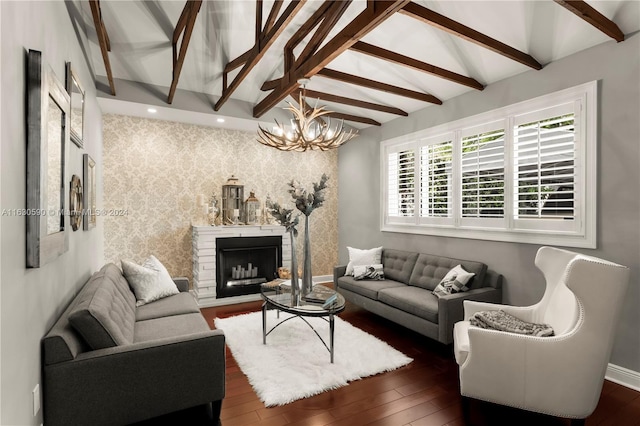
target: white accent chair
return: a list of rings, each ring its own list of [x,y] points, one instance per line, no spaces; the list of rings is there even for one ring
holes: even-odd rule
[[[546,280],[546,290],[540,302],[531,306],[519,307],[471,301],[464,301],[464,320],[455,324],[454,331],[454,350],[459,369],[460,384],[465,418],[469,418],[469,397],[535,412],[573,419],[573,424],[580,425],[594,411],[599,399],[614,340],[616,328],[629,280],[629,268],[600,259],[550,247],[540,247],[534,263],[542,272]],[[537,337],[480,328],[469,325],[469,319],[475,312],[500,309],[527,322],[550,324],[556,334],[551,337]]]

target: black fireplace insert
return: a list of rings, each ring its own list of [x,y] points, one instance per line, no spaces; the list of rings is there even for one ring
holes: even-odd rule
[[[282,236],[264,236],[262,237],[243,237],[221,238],[216,239],[216,293],[218,298],[258,293],[262,283],[273,280],[276,276],[278,267],[282,266]]]

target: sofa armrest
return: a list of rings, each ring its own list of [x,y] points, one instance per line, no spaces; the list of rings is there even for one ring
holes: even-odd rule
[[[497,289],[492,287],[481,287],[483,288],[472,289],[466,292],[462,292],[448,295],[438,298],[439,341],[449,343],[453,342],[453,328],[455,323],[464,319],[464,300],[470,300],[497,303],[501,303],[502,295],[501,289]]]
[[[189,290],[189,279],[186,277],[174,277],[172,278],[180,292],[188,292]]]
[[[225,394],[225,336],[221,330],[210,330],[173,338],[168,338],[125,345],[82,353],[75,360],[44,366],[44,405],[45,425],[91,425],[126,424],[222,399]]]
[[[334,287],[337,291],[338,285],[338,278],[339,278],[345,275],[346,270],[347,266],[345,265],[339,265],[334,267],[333,276],[334,283]]]

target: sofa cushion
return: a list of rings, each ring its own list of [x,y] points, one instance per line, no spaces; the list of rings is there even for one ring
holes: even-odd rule
[[[487,267],[485,263],[457,259],[427,254],[420,254],[417,259],[409,281],[410,285],[419,287],[433,291],[450,270],[457,265],[461,265],[467,272],[476,274],[475,276],[466,286],[470,288],[479,288],[482,284]]]
[[[418,257],[418,253],[404,251],[392,249],[383,249],[382,261],[384,268],[385,277],[389,279],[407,284],[408,283]]]
[[[136,310],[136,321],[140,321],[157,318],[192,313],[199,313],[200,311],[195,300],[191,294],[187,292],[183,292],[138,307]]]
[[[398,287],[406,287],[406,284],[387,279],[385,280],[368,280],[364,281],[355,279],[349,276],[344,276],[338,279],[338,286],[345,289],[374,300],[378,300],[378,292],[383,289]]]
[[[383,303],[437,324],[438,322],[438,298],[429,291],[418,287],[404,285],[401,287],[381,289],[378,293],[378,300]]]
[[[69,314],[69,321],[73,327],[83,338],[93,350],[131,343],[133,340],[135,316],[135,298],[129,289],[127,283],[118,267],[113,264],[108,264],[92,276],[76,298],[75,306],[71,310]]]
[[[177,315],[152,319],[135,322],[134,342],[142,342],[187,335],[203,331],[206,331],[210,329],[201,313],[191,313],[189,314]]]

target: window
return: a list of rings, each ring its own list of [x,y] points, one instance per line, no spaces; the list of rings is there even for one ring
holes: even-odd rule
[[[427,144],[420,146],[420,217],[434,219],[430,222],[436,222],[438,218],[448,218],[452,217],[452,201],[453,197],[452,192],[452,140]]]
[[[405,149],[389,152],[388,163],[388,199],[387,210],[390,216],[397,217],[413,217],[415,210],[415,152],[411,149]]]
[[[381,143],[381,158],[383,165],[383,201],[382,230],[471,238],[595,248],[596,197],[596,81],[579,86]]]

